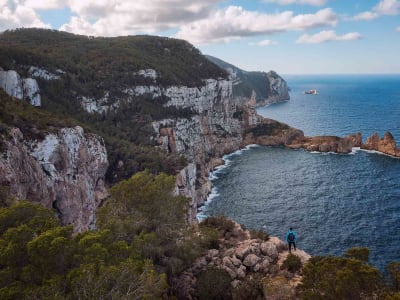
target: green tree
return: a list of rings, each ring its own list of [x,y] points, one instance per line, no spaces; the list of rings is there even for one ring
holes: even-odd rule
[[[347,250],[344,256],[347,258],[351,258],[359,260],[363,262],[368,262],[369,258],[369,249],[364,247],[360,248],[351,248]]]
[[[400,262],[392,262],[388,264],[386,268],[389,274],[392,286],[394,291],[399,292],[400,292]]]
[[[303,269],[303,279],[299,288],[302,299],[370,299],[379,294],[382,286],[381,278],[378,270],[370,266],[359,260],[349,258],[335,257],[312,257]]]

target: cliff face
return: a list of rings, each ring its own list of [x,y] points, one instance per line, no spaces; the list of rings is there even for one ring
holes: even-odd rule
[[[7,135],[3,139],[1,147],[2,153],[0,157],[0,185],[8,187],[10,193],[20,199],[27,199],[39,202],[47,208],[56,208],[63,224],[73,224],[75,231],[79,232],[88,229],[94,222],[96,210],[99,204],[107,195],[104,178],[108,163],[106,149],[101,138],[92,134],[85,134],[81,127],[63,128],[55,133],[47,134],[44,139],[40,141],[30,139],[24,136],[18,128],[10,128]]]
[[[12,70],[4,71],[0,66],[0,88],[4,89],[6,93],[13,97],[17,98],[21,100],[26,100],[34,106],[41,106],[41,97],[39,91],[39,87],[35,79],[29,78],[22,79],[20,75],[16,71]]]
[[[286,144],[297,136],[303,136],[302,132],[286,125],[272,120],[267,120],[256,114],[253,108],[246,105],[249,99],[235,98],[232,92],[232,81],[224,80],[208,79],[202,87],[190,89],[186,87],[179,87],[169,88],[175,92],[168,95],[169,99],[166,106],[190,109],[196,114],[189,118],[166,119],[152,123],[156,135],[155,139],[160,147],[167,151],[173,152],[183,155],[190,161],[189,165],[178,174],[177,181],[177,192],[191,198],[188,216],[188,220],[194,222],[196,217],[197,207],[203,203],[207,194],[211,191],[211,184],[208,178],[209,172],[222,162],[221,157],[246,145],[256,143],[267,145],[282,145]],[[258,128],[264,128],[265,132],[259,132]]]
[[[243,100],[250,100],[250,105],[257,107],[263,106],[290,99],[289,92],[288,94],[289,89],[285,80],[273,71],[267,72],[251,72],[245,71],[233,65],[212,56],[206,56],[209,60],[227,71],[229,75],[229,78],[233,84],[234,97],[244,98]]]

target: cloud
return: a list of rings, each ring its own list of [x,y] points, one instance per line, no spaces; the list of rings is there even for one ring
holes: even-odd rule
[[[179,38],[185,39],[195,44],[203,44],[227,42],[245,37],[254,36],[261,34],[270,34],[293,30],[302,30],[324,26],[335,26],[338,18],[336,14],[329,8],[320,10],[314,14],[294,15],[293,11],[287,11],[275,14],[265,14],[257,12],[244,10],[242,7],[234,6],[230,6],[225,9],[216,11],[206,19],[193,22],[182,26],[176,36]]]
[[[400,32],[400,26],[395,29],[397,30],[395,31]]]
[[[248,44],[251,46],[268,46],[277,45],[278,43],[271,40],[267,40],[269,39],[261,41],[260,41],[256,43],[253,42]]]
[[[296,43],[301,44],[318,44],[330,41],[347,41],[358,40],[362,39],[362,35],[357,32],[353,32],[345,34],[340,36],[336,34],[334,30],[330,30],[328,31],[322,31],[314,35],[310,35],[306,34],[302,35],[296,42]]]
[[[353,18],[353,20],[365,20],[367,21],[375,19],[381,16],[388,15],[395,16],[393,15],[398,15],[400,11],[400,2],[397,0],[381,0],[376,6],[372,8],[372,11],[366,11],[356,15]]]
[[[50,28],[50,25],[42,22],[34,9],[23,4],[20,4],[20,1],[16,0],[11,0],[5,1],[0,0],[0,31],[3,31],[7,29],[12,29],[24,27],[33,27]]]
[[[263,2],[272,3],[276,3],[281,5],[300,4],[306,4],[316,6],[321,6],[326,4],[327,0],[263,0]]]
[[[65,7],[68,3],[68,0],[26,0],[24,4],[27,7],[37,10],[44,10],[61,8]]]
[[[137,0],[133,1],[119,0],[68,0],[70,10],[77,15],[67,24],[65,24],[59,29],[76,33],[91,35],[110,36],[143,33],[152,33],[178,27],[184,24],[201,19],[206,18],[214,8],[221,0],[204,0],[195,2],[191,0]]]

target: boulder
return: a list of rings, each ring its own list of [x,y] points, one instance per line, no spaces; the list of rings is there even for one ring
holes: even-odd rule
[[[273,242],[268,241],[261,244],[261,250],[262,254],[269,257],[274,260],[276,260],[278,257],[278,252],[277,248]]]
[[[260,263],[261,258],[254,254],[250,254],[248,255],[247,255],[243,262],[243,265],[247,266],[245,267],[250,267],[250,268],[255,266],[259,261]]]

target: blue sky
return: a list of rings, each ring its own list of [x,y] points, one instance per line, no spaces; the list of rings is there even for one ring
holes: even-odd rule
[[[272,69],[282,74],[372,73],[400,73],[400,0],[252,0],[206,0],[198,1],[176,0],[0,0],[0,31],[23,27],[38,27],[51,28],[79,34],[99,36],[114,36],[144,34],[160,35],[185,39],[197,46],[203,53],[213,55],[246,70],[268,71]]]

